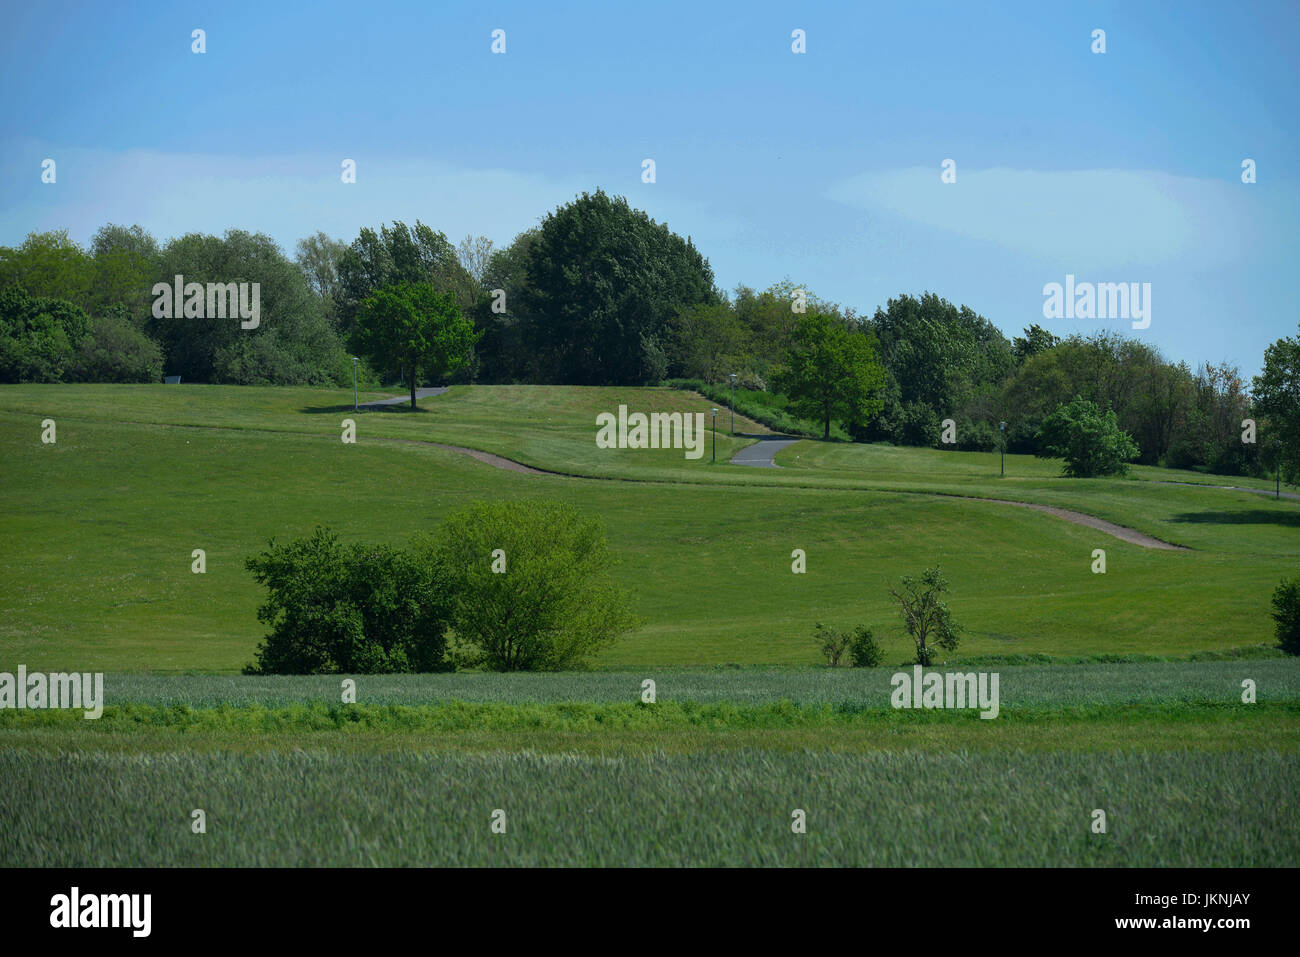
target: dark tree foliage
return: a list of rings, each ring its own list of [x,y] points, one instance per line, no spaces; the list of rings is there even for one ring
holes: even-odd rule
[[[70,380],[78,345],[91,332],[91,320],[81,308],[64,300],[29,296],[20,285],[0,289],[0,383],[39,382],[51,383]]]
[[[170,284],[179,273],[186,283],[250,283],[259,283],[260,316],[256,329],[242,329],[240,318],[203,316],[186,318],[175,302],[171,318],[150,315],[147,330],[163,346],[167,374],[182,375],[183,381],[261,385],[350,385],[351,367],[335,333],[310,290],[302,270],[286,256],[269,236],[231,229],[222,237],[193,233],[171,240],[162,251],[158,281]]]
[[[665,346],[670,322],[682,308],[716,301],[711,267],[688,239],[683,239],[618,197],[612,198],[600,191],[585,194],[547,216],[529,249],[526,269],[528,280],[520,298],[521,340],[530,360],[529,375],[534,381],[586,385],[636,385],[657,379],[666,372]]]
[[[258,619],[272,628],[245,673],[278,674],[425,672],[446,670],[446,627],[449,603],[446,584],[437,569],[387,545],[342,545],[331,531],[319,527],[311,537],[279,545],[271,542],[267,550],[246,561],[246,566],[269,591],[268,600],[258,610]]]
[[[1064,458],[1063,475],[1080,478],[1127,474],[1128,462],[1137,457],[1139,450],[1129,435],[1119,427],[1113,410],[1102,410],[1095,403],[1077,396],[1071,402],[1063,404],[1045,420],[1039,434],[1040,457]]]
[[[1294,482],[1300,479],[1300,336],[1280,338],[1266,349],[1262,372],[1254,381],[1254,397],[1257,410],[1266,420],[1259,441],[1264,445],[1273,468],[1279,468],[1289,481]]]
[[[1279,647],[1288,654],[1300,656],[1300,578],[1282,581],[1274,591],[1272,598],[1273,611],[1272,616],[1276,625],[1276,635]]]
[[[776,377],[777,387],[791,399],[791,407],[800,414],[822,424],[825,438],[829,438],[832,420],[838,420],[852,426],[870,422],[883,405],[879,395],[885,377],[877,358],[875,339],[838,317],[816,314],[800,317],[793,345]]]
[[[450,293],[463,311],[474,307],[477,285],[461,264],[454,247],[444,234],[417,220],[414,229],[397,220],[391,227],[382,225],[379,231],[366,227],[338,259],[334,290],[339,328],[345,341],[350,337],[362,303],[378,289],[405,283],[430,283],[439,293]]]
[[[881,359],[886,371],[885,405],[879,417],[855,435],[866,440],[885,439],[903,444],[931,444],[939,435],[939,423],[946,417],[996,419],[991,409],[1007,376],[1015,369],[1011,345],[994,325],[967,306],[959,307],[930,292],[918,298],[906,294],[889,300],[885,308],[877,310],[869,323],[880,344]]]

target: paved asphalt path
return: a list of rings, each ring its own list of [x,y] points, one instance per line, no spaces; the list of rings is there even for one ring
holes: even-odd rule
[[[372,408],[410,403],[409,391],[406,395],[360,404],[358,408]],[[416,394],[417,401],[426,397],[439,395],[447,392],[449,387],[438,387],[434,388],[418,388]]]
[[[743,437],[757,438],[759,441],[738,451],[730,460],[732,464],[771,468],[780,468],[773,460],[774,455],[779,451],[803,440],[783,435],[759,435],[738,433],[737,435]]]
[[[1278,494],[1274,491],[1262,489],[1233,486],[1207,485],[1200,483],[1189,483],[1153,480],[1153,484],[1165,484],[1199,488],[1210,488],[1241,491],[1274,498]],[[1300,494],[1285,492],[1280,492],[1280,499],[1300,500]]]

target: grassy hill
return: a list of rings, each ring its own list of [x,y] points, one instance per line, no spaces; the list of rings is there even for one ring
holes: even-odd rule
[[[804,441],[779,454],[780,471],[724,464],[747,440],[718,434],[718,463],[688,460],[678,450],[603,450],[595,448],[595,414],[616,409],[708,412],[708,402],[676,390],[539,387],[458,387],[409,411],[352,412],[350,393],[332,390],[90,385],[0,388],[0,437],[6,458],[6,518],[0,530],[0,657],[37,667],[143,671],[235,671],[250,659],[262,631],[254,612],[262,596],[242,562],[272,538],[287,539],[329,524],[348,539],[398,542],[474,498],[555,496],[603,518],[644,625],[597,660],[598,667],[719,664],[812,665],[818,661],[811,623],[874,625],[893,664],[911,651],[886,590],[897,578],[941,559],[952,584],[952,607],[967,631],[961,655],[1182,655],[1254,645],[1271,639],[1267,600],[1278,579],[1300,565],[1300,503],[1237,492],[1156,484],[1163,480],[1207,481],[1203,475],[1138,468],[1130,481],[1060,479],[1058,462],[1009,455],[1005,480],[997,477],[997,455]],[[993,497],[1063,506],[1133,527],[1191,550],[1151,551],[1048,515],[961,497]],[[544,469],[592,478],[523,475],[491,467],[430,442],[480,448]],[[359,423],[356,446],[338,440],[345,416]],[[40,444],[40,421],[56,420],[58,444]],[[808,553],[808,574],[790,573],[793,548]],[[194,548],[206,550],[207,574],[189,571]],[[1090,572],[1095,547],[1107,552],[1107,574]],[[737,431],[761,431],[740,418]]]
[[[1300,847],[1291,819],[1300,747],[1300,661],[1270,656],[1269,592],[1300,563],[1300,502],[1162,481],[1214,482],[1213,477],[1137,468],[1129,480],[1061,479],[1058,463],[1011,455],[1001,479],[996,455],[802,441],[778,454],[779,471],[725,464],[749,439],[718,435],[718,464],[672,451],[597,450],[593,439],[598,411],[709,411],[701,397],[672,390],[464,387],[422,402],[421,411],[352,412],[350,393],[330,390],[119,386],[0,387],[5,490],[0,536],[0,668],[106,670],[106,703],[99,721],[68,711],[0,710],[0,865],[715,864],[1242,866],[1293,864]],[[643,624],[580,674],[368,676],[358,679],[358,704],[340,704],[338,676],[241,677],[262,632],[254,611],[263,597],[242,562],[267,543],[331,525],[347,540],[398,542],[475,498],[555,496],[603,519]],[[1003,696],[996,721],[967,710],[901,711],[889,707],[890,674],[913,654],[886,588],[939,559],[950,580],[966,669],[999,671]],[[812,623],[872,624],[886,649],[886,667],[869,671],[819,668]],[[1186,549],[1149,549],[1047,514],[978,498],[1057,505],[1138,529]],[[481,449],[563,475],[505,471],[434,443]],[[190,808],[204,807],[211,831],[198,839],[187,828]],[[509,813],[509,836],[488,830],[493,809]],[[807,812],[808,834],[790,834],[792,808]],[[791,574],[791,549],[806,550],[808,574]],[[56,420],[58,444],[40,443],[42,419]],[[342,419],[357,420],[357,444],[339,441]],[[659,701],[640,702],[643,678],[656,679]],[[1108,812],[1109,833],[1091,832],[1093,809]],[[192,549],[206,550],[207,574],[191,573]],[[1107,551],[1107,574],[1091,573],[1093,549]],[[1258,702],[1242,702],[1243,680],[1257,683]]]

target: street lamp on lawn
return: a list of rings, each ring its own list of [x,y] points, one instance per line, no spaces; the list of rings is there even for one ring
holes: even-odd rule
[[[358,411],[357,377],[357,364],[359,361],[359,357],[353,356],[352,360],[354,376],[354,411]]]
[[[1280,500],[1280,479],[1281,457],[1281,441],[1280,437],[1275,437],[1274,441],[1275,451],[1275,499]]]
[[[716,407],[712,409],[713,424],[712,453],[712,462],[716,464],[716,417],[718,410]]]
[[[1006,422],[1001,420],[1000,424],[1001,446],[1001,455],[1000,476],[1005,477],[1005,434]]]
[[[734,391],[737,374],[733,372],[730,374],[731,386],[731,434],[734,438]]]

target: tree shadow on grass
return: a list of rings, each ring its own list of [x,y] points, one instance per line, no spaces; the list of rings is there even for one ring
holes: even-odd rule
[[[355,414],[360,413],[411,414],[413,411],[408,403],[402,404],[379,406],[370,406],[363,404],[356,410],[350,405],[338,405],[300,408],[299,412],[307,414],[343,414],[348,413]],[[431,410],[417,406],[414,412],[420,414],[428,414]]]
[[[1275,509],[1250,509],[1229,512],[1213,511],[1182,513],[1171,517],[1171,521],[1186,523],[1209,524],[1273,524],[1300,528],[1300,511]]]

